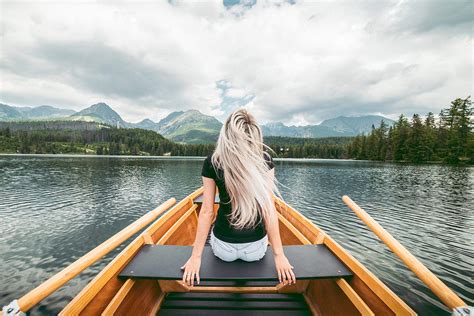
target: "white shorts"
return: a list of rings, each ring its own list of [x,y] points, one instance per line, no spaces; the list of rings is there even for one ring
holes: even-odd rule
[[[211,230],[210,243],[211,247],[215,256],[219,258],[224,261],[230,262],[239,259],[249,262],[253,261],[257,261],[263,258],[267,250],[268,246],[268,237],[266,234],[264,238],[253,242],[245,243],[229,243],[221,240],[214,236],[213,232]]]

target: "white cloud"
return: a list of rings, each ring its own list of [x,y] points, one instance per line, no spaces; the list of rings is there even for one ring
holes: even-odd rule
[[[296,1],[294,5],[286,1],[249,1],[242,5],[226,6],[220,1],[195,2],[191,1],[136,2],[132,1],[72,2],[1,2],[1,79],[0,102],[18,105],[48,104],[78,109],[99,101],[110,103],[126,120],[135,121],[148,117],[157,120],[170,111],[194,108],[222,118],[235,107],[245,105],[263,121],[280,121],[297,124],[316,123],[328,117],[374,113],[389,115],[436,112],[457,97],[464,97],[473,93],[472,20],[469,1]]]

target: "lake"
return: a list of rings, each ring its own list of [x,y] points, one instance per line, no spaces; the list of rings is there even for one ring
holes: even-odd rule
[[[352,212],[341,200],[342,195],[347,194],[470,305],[474,304],[472,269],[474,265],[474,168],[437,165],[412,165],[340,160],[292,160],[276,161],[276,173],[284,199],[333,237],[421,315],[449,315],[448,311],[414,275]],[[4,305],[21,296],[147,212],[171,197],[181,199],[201,185],[200,173],[203,158],[165,158],[49,156],[0,156],[0,215],[2,232],[0,236],[0,304]],[[33,309],[31,315],[49,315],[58,313],[75,294],[102,269],[117,251],[98,262]]]

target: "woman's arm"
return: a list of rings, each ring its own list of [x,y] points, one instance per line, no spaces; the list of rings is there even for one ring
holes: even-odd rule
[[[195,277],[198,285],[200,281],[199,273],[201,261],[201,257],[214,215],[215,187],[216,185],[214,180],[206,177],[202,177],[204,189],[203,196],[203,201],[199,215],[197,231],[193,247],[192,255],[181,269],[184,269],[183,281],[192,287],[194,284]]]
[[[280,282],[284,282],[288,281],[290,285],[296,283],[296,279],[294,274],[292,270],[293,268],[286,257],[284,253],[280,235],[279,226],[278,215],[274,212],[271,216],[264,218],[264,221],[268,236],[270,242],[273,250],[274,255],[275,265],[278,275]],[[274,178],[274,167],[268,172],[271,172]]]

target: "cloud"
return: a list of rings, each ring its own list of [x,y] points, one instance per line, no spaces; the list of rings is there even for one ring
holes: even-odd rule
[[[0,73],[0,101],[16,105],[50,104],[78,110],[95,102],[104,101],[110,104],[127,120],[137,121],[147,117],[157,120],[173,110],[199,109],[222,119],[236,107],[247,106],[262,121],[280,121],[297,124],[314,123],[333,116],[378,113],[390,116],[438,111],[456,97],[464,97],[473,93],[472,26],[472,4],[469,0],[439,1],[252,1],[213,1],[199,2],[174,0],[157,2],[110,1],[92,2],[2,2]]]

